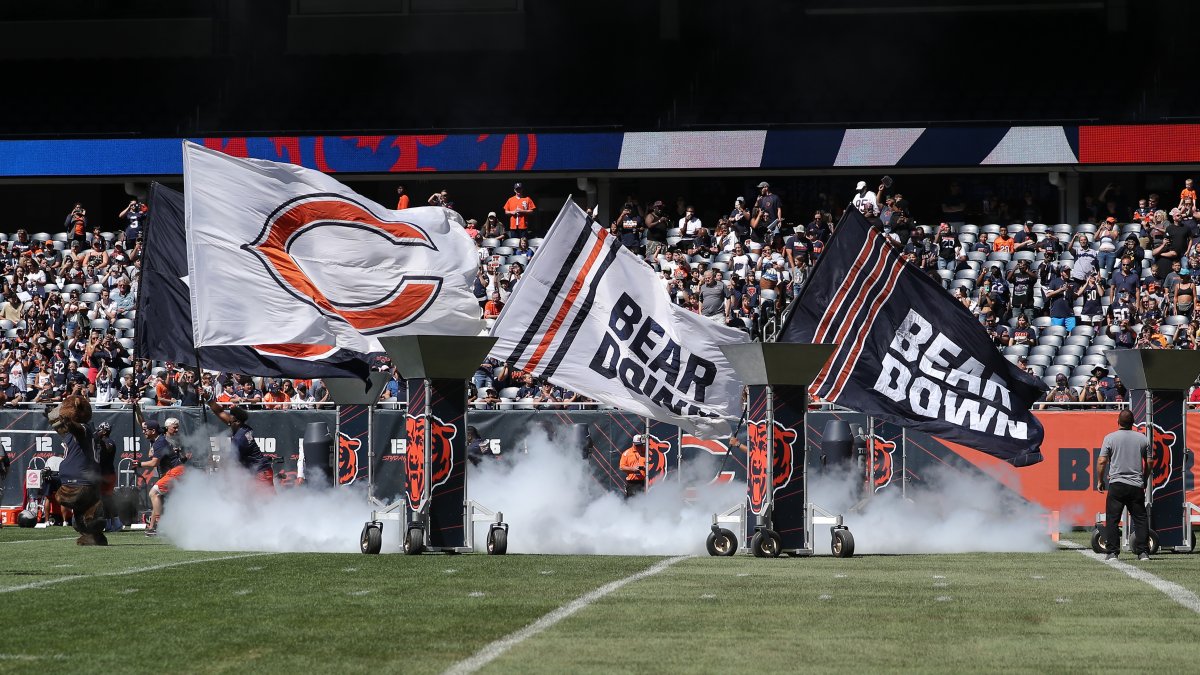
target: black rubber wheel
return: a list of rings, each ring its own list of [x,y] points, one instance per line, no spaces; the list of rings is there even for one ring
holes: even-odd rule
[[[848,558],[853,555],[855,546],[853,537],[851,533],[848,529],[835,529],[832,533],[831,551],[833,556],[839,558]]]
[[[1093,531],[1091,539],[1091,548],[1095,554],[1105,554],[1107,551],[1103,532],[1098,528]]]
[[[405,555],[418,555],[424,551],[424,534],[422,529],[414,527],[409,529],[402,544],[402,550]]]
[[[1154,530],[1148,530],[1148,543],[1149,555],[1158,555],[1160,548],[1159,540],[1157,534]]]
[[[379,554],[382,546],[382,535],[381,528],[371,523],[369,523],[364,526],[360,539],[360,549],[363,554]]]
[[[737,539],[733,532],[725,528],[721,528],[710,532],[706,541],[706,548],[710,556],[732,556],[736,552],[738,545]]]
[[[780,556],[782,547],[780,535],[772,530],[767,529],[763,529],[756,532],[753,536],[751,542],[751,549],[755,557],[766,558],[774,558]]]
[[[489,529],[486,546],[488,555],[505,555],[507,550],[507,530],[498,527]]]

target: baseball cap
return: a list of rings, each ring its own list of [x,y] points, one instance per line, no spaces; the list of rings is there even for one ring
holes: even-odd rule
[[[645,445],[645,435],[641,434],[634,435],[632,443],[635,445]]]
[[[1117,221],[1115,217],[1109,216],[1111,217],[1107,217],[1105,222],[1108,223],[1116,223]]]
[[[158,421],[153,420],[149,420],[144,423],[145,430],[152,431],[158,432],[161,431],[161,426]]]
[[[472,218],[473,219],[469,219],[465,222],[468,224],[477,224],[477,220]]]
[[[663,202],[660,200],[654,202],[652,206],[655,207],[660,207],[664,206]]]
[[[744,203],[745,201],[744,197],[740,196],[738,196],[735,201]]]
[[[757,187],[761,189],[761,188],[770,187],[769,185],[770,184],[765,181],[758,183]]]
[[[488,213],[488,217],[497,217],[497,213],[494,211],[492,211]]]
[[[864,181],[859,181],[856,186],[856,189],[860,190],[866,187],[866,182]]]
[[[514,183],[513,188],[515,190],[519,190],[523,189],[523,187],[522,183],[518,182]]]

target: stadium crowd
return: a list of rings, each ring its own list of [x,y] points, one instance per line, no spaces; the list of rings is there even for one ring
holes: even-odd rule
[[[1200,273],[1200,215],[1191,178],[1169,203],[1152,193],[1126,206],[1116,185],[1083,200],[1082,213],[1093,223],[1045,225],[1031,194],[1012,204],[989,193],[972,203],[955,182],[941,202],[939,224],[917,224],[908,201],[887,177],[873,191],[861,180],[849,200],[903,255],[954,295],[981,323],[1005,357],[1048,383],[1047,404],[1114,402],[1128,400],[1118,378],[1108,378],[1103,352],[1121,348],[1196,349],[1200,341],[1200,316],[1195,315],[1196,278]],[[0,257],[4,265],[0,319],[0,405],[51,403],[72,392],[86,395],[97,405],[198,406],[210,399],[260,408],[306,408],[330,402],[320,380],[268,378],[195,369],[138,358],[133,341],[147,205],[133,199],[114,219],[100,218],[113,232],[92,222],[82,204],[74,205],[58,234],[0,233]],[[674,303],[712,320],[747,331],[756,339],[771,339],[779,329],[784,309],[801,291],[842,213],[829,197],[797,217],[765,180],[751,200],[734,195],[728,213],[701,214],[682,196],[670,202],[627,195],[606,225],[621,244],[645,259]],[[542,239],[533,236],[536,204],[518,182],[500,210],[464,222],[480,259],[473,291],[489,324],[499,315]],[[469,381],[469,400],[477,408],[595,406],[595,402],[494,359],[486,360]],[[372,367],[393,373],[380,400],[403,402],[404,382],[383,356]],[[448,190],[431,194],[425,203],[454,209]],[[397,208],[409,207],[409,196],[399,187]],[[984,225],[968,224],[967,218],[995,221]]]

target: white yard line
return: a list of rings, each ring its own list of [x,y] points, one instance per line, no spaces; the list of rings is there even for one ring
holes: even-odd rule
[[[1106,561],[1102,555],[1095,553],[1088,548],[1072,542],[1063,541],[1059,544],[1065,548],[1075,550],[1088,557],[1117,569],[1132,578],[1148,584],[1164,594],[1173,601],[1187,609],[1200,615],[1200,598],[1190,590],[1175,583],[1163,579],[1147,571],[1141,567],[1122,562],[1118,560]]]
[[[75,580],[91,578],[121,576],[129,575],[169,568],[188,565],[229,560],[268,555],[274,555],[273,553],[260,552],[235,555],[173,562],[128,569],[119,571],[91,574],[73,575],[23,584],[18,586],[0,587],[0,593],[7,593],[35,589]]]
[[[550,628],[556,624],[630,583],[655,575],[673,565],[692,556],[681,556],[664,560],[643,571],[600,587],[554,610],[522,629],[487,645],[470,657],[451,666],[444,673],[455,675],[463,675],[477,671],[510,649]]]

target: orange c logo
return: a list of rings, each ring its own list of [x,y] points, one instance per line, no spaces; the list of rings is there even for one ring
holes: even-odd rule
[[[302,260],[318,255],[323,259],[335,259],[339,251],[324,249],[316,252],[313,242],[302,243],[308,234],[328,232],[327,228],[341,228],[371,251],[384,251],[384,257],[397,253],[389,247],[426,247],[436,251],[437,247],[422,228],[407,222],[390,222],[382,220],[360,204],[338,194],[313,194],[291,200],[278,207],[269,217],[256,240],[241,247],[257,257],[280,286],[294,297],[314,307],[327,316],[340,318],[363,334],[374,334],[411,323],[427,310],[438,294],[443,280],[439,277],[402,275],[397,279],[389,277],[373,285],[367,279],[360,285],[321,289],[319,281],[303,269]],[[299,242],[306,253],[298,254],[293,251]],[[325,285],[332,286],[331,280],[325,280]]]

